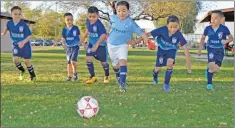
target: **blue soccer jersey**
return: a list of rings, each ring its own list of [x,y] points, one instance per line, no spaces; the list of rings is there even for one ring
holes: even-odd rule
[[[102,34],[106,34],[106,30],[104,26],[100,20],[99,19],[93,24],[92,25],[88,19],[86,21],[86,25],[88,32],[88,42],[93,45],[95,45],[97,41],[98,41]],[[102,41],[100,45],[102,46],[106,46],[106,40]]]
[[[27,37],[31,35],[31,32],[28,26],[25,22],[24,20],[20,20],[19,23],[15,24],[14,24],[13,20],[11,20],[7,22],[7,29],[8,29],[10,33],[10,37],[11,39],[13,44],[15,45],[27,38]]]
[[[230,35],[230,31],[229,30],[226,26],[222,25],[219,26],[217,30],[214,30],[211,25],[209,26],[207,26],[204,31],[203,35],[206,36],[208,36],[207,46],[211,48],[224,48],[224,46],[221,41],[222,40],[226,40],[226,36]]]
[[[108,41],[109,44],[114,45],[120,45],[128,43],[126,42],[131,39],[133,33],[135,33],[140,36],[144,33],[143,32],[139,26],[129,17],[128,17],[124,20],[118,19],[120,18],[116,15],[112,15],[110,19],[111,30],[109,34]]]
[[[151,34],[156,40],[156,41],[161,49],[166,50],[174,49],[176,50],[178,49],[178,45],[180,42],[183,47],[186,43],[187,43],[181,32],[179,30],[177,31],[172,35],[170,35],[168,31],[168,27],[166,26],[162,26],[164,27],[161,27],[152,31],[151,30]]]
[[[69,47],[74,47],[72,46],[80,45],[80,38],[79,40],[80,31],[78,27],[74,25],[73,26],[72,28],[66,28],[68,27],[63,28],[62,32],[62,36],[65,40],[66,41],[66,45]]]

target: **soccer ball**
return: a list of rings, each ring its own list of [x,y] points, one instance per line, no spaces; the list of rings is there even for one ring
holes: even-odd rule
[[[98,101],[94,98],[91,96],[85,96],[81,98],[77,103],[77,112],[80,116],[80,117],[88,119],[93,117],[97,115],[99,110],[99,108]]]
[[[156,49],[156,45],[154,41],[149,40],[148,43],[148,48],[151,50],[155,50]]]

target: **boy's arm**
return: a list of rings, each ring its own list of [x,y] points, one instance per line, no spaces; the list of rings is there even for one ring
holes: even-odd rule
[[[144,38],[140,37],[135,41],[135,44],[139,44],[143,39]],[[151,35],[150,31],[149,33],[146,33],[147,38],[148,37],[152,36]]]
[[[191,65],[191,60],[189,59],[191,59],[189,50],[188,49],[186,45],[183,46],[183,47],[186,58],[186,66],[188,73],[191,73],[192,72]]]
[[[231,34],[229,35],[228,36],[229,39],[225,40],[220,41],[224,44],[231,43],[229,42],[233,41],[233,36]]]
[[[65,38],[62,37],[61,40],[62,40],[62,44],[63,48],[67,49],[65,48],[67,47],[65,43],[66,43]]]
[[[200,55],[201,55],[202,44],[204,43],[206,36],[204,35],[203,34],[199,43],[199,48],[197,54]]]
[[[99,39],[96,43],[94,47],[92,48],[92,52],[95,52],[99,46],[102,42],[103,41],[106,39],[106,34],[102,34]]]
[[[4,36],[7,32],[8,31],[7,27],[5,27],[3,33],[2,31],[1,36]]]

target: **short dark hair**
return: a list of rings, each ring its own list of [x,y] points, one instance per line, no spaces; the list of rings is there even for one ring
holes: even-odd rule
[[[94,13],[98,14],[99,12],[98,8],[94,6],[90,6],[88,9],[88,13]]]
[[[224,17],[224,15],[222,11],[220,10],[215,10],[211,12],[211,14],[215,13],[222,17]]]
[[[11,8],[11,12],[14,10],[18,10],[22,11],[22,10],[19,6],[15,6]]]
[[[169,16],[167,20],[167,24],[169,24],[171,22],[175,22],[179,23],[179,18],[177,16],[173,15],[172,15],[170,16]]]
[[[121,1],[119,2],[118,2],[116,7],[121,6],[119,5],[126,6],[129,11],[129,3],[126,1]]]
[[[64,17],[68,16],[72,16],[72,17],[74,16],[70,13],[66,13],[65,12]]]

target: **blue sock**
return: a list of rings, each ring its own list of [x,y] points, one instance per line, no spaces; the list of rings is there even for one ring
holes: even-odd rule
[[[165,79],[164,83],[168,85],[169,85],[170,79],[171,79],[172,69],[167,69],[165,73]]]
[[[109,64],[107,63],[104,65],[102,65],[105,73],[105,76],[109,76]]]
[[[154,78],[158,78],[158,73],[160,72],[155,72],[154,68],[152,72]]]
[[[93,62],[87,62],[87,66],[90,74],[90,77],[96,76],[95,75]]]
[[[120,66],[120,81],[122,85],[125,85],[126,83],[127,70],[127,66]]]
[[[207,80],[208,78],[208,84],[212,84],[212,80],[213,76],[214,73],[212,71],[212,73],[208,71],[208,75]]]
[[[114,72],[116,73],[116,77],[120,77],[120,72],[119,68],[117,69],[113,68]]]

